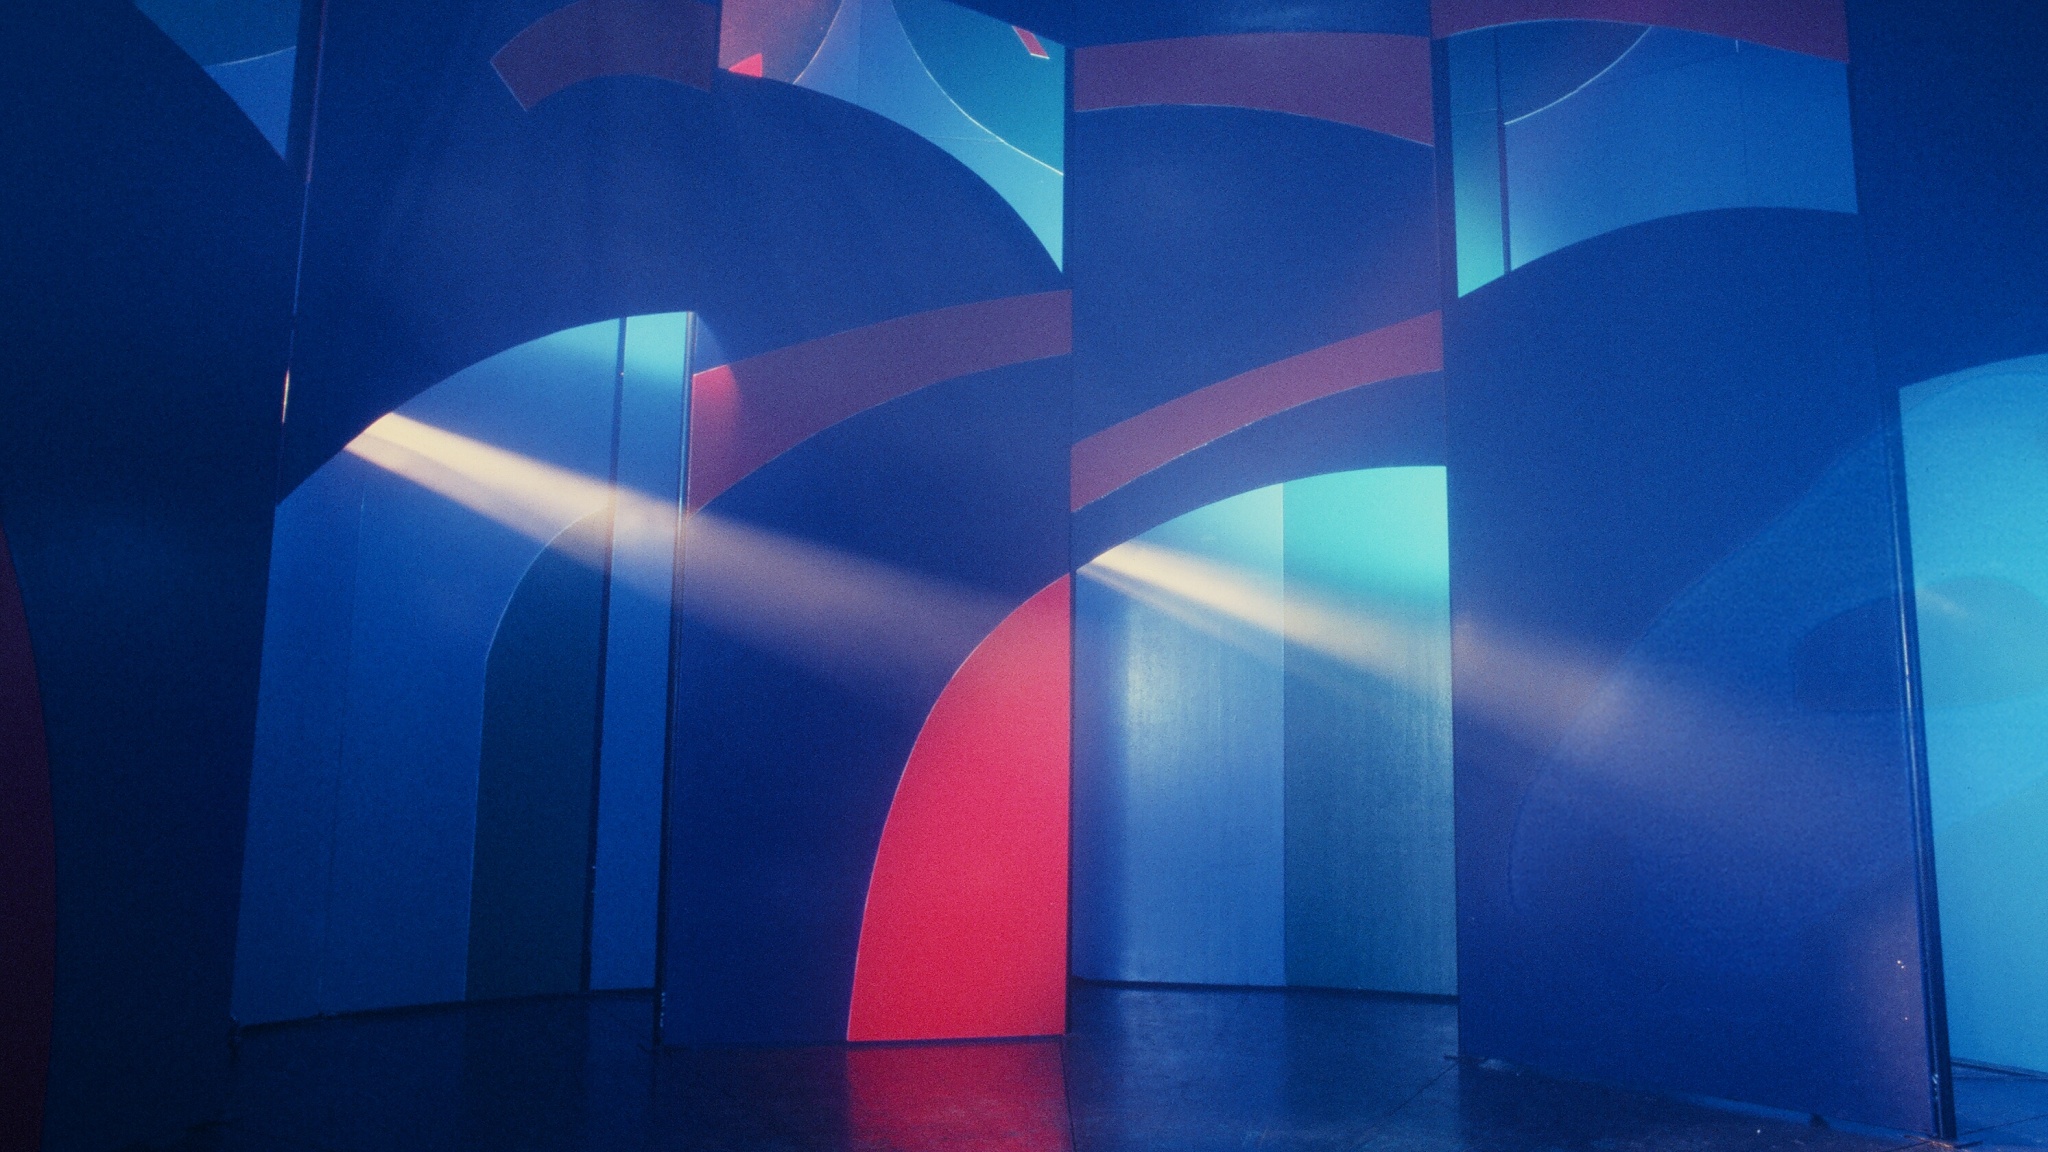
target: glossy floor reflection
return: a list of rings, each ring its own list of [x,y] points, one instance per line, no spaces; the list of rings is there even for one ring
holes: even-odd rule
[[[1364,1149],[1632,1152],[1636,1150],[1868,1152],[1917,1146],[1916,1142],[1773,1120],[1455,1062],[1455,1005],[1336,993],[1079,986],[1073,992],[1070,1035],[1063,1040],[848,1048],[651,1050],[647,998],[622,996],[463,1006],[249,1029],[242,1038],[230,1122],[187,1142],[192,1152],[387,1152],[391,1150],[793,1150],[1054,1152]],[[1980,1076],[1963,1083],[1965,1125],[1982,1147],[2046,1145],[2044,1081]]]

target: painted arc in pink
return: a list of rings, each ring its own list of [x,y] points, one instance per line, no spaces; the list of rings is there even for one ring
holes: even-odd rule
[[[1049,54],[1038,37],[1032,32],[1020,26],[1013,26],[1013,30],[1017,35],[1028,53],[1032,56],[1041,59],[1049,59]]]
[[[720,10],[697,0],[578,0],[541,17],[508,42],[492,58],[492,65],[520,104],[529,110],[552,95],[582,81],[600,77],[635,75],[667,80],[709,91],[717,55]]]
[[[750,473],[807,438],[865,410],[936,383],[1015,364],[1067,354],[1072,349],[1070,292],[1061,290],[937,309],[831,335],[693,374],[687,506],[700,509]]]
[[[1433,312],[1257,368],[1171,400],[1082,440],[1071,449],[1071,509],[1077,510],[1186,453],[1276,413],[1348,389],[1443,368],[1441,314]]]
[[[38,681],[24,608],[4,532],[0,532],[0,1148],[35,1148],[40,1144],[45,1087],[50,1053],[55,976],[55,847],[48,759]]]
[[[931,710],[914,744],[885,823],[870,883],[859,941],[847,1033],[849,1041],[962,1039],[1060,1034],[1066,1027],[1071,578],[1063,576],[1013,611],[963,662]]]
[[[1661,26],[1710,34],[1841,61],[1849,58],[1844,0],[1433,0],[1432,29],[1437,38],[1475,29],[1527,21],[1569,19],[1601,20]]]
[[[1426,38],[1373,33],[1259,33],[1196,37],[1088,47],[1074,52],[1073,97],[1075,111],[1147,105],[1208,105],[1275,111],[1347,124],[1426,144],[1434,144],[1430,45]]]

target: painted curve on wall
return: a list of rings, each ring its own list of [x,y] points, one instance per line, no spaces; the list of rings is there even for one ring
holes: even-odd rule
[[[1848,60],[1848,32],[1843,0],[1435,0],[1431,8],[1433,35],[1441,40],[1469,31],[1513,23],[1570,20],[1593,20],[1659,26],[1740,40],[1837,61]]]
[[[851,1041],[923,1040],[1063,1034],[1067,978],[1068,795],[1071,688],[1071,577],[1062,577],[1012,612],[967,658],[939,696],[917,737],[886,820],[869,885],[862,922],[846,1038]]]

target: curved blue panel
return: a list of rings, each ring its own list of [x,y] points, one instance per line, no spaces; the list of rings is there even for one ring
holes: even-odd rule
[[[235,102],[281,157],[286,153],[297,57],[294,46],[263,55],[209,66],[206,71]]]
[[[282,481],[289,489],[375,418],[453,372],[528,339],[605,317],[695,308],[718,328],[725,352],[735,358],[918,311],[1062,287],[1057,269],[1032,233],[995,191],[937,147],[875,114],[796,87],[720,72],[712,94],[634,76],[582,83],[525,112],[488,67],[490,54],[551,7],[551,0],[521,0],[477,14],[467,4],[382,1],[332,10],[326,40],[319,151],[307,221],[304,286]]]
[[[898,15],[920,58],[933,77],[967,115],[1010,144],[1055,169],[1064,169],[1066,50],[1060,44],[1039,38],[1043,56],[1033,53],[1014,27],[947,0],[895,0]]]
[[[1932,812],[1936,845],[1951,1051],[1958,1059],[2048,1071],[2048,807],[2048,629],[2048,357],[2031,357],[1932,380],[1904,390],[1902,400]]]
[[[1001,137],[967,112],[935,78],[899,19],[893,0],[843,0],[821,46],[794,83],[858,105],[903,125],[949,153],[997,190],[1031,228],[1056,263],[1063,258],[1063,182],[1057,150],[1049,160]],[[1065,69],[1063,49],[1060,61],[1033,61],[1045,67],[1009,74],[1021,90],[983,89],[999,105],[1044,108],[1020,121],[1058,145],[1064,126]],[[930,5],[952,16],[935,31],[930,13],[926,13],[925,51],[953,51],[959,35],[946,35],[959,24],[978,26],[1008,38],[1025,57],[1023,42],[1005,25],[941,1]],[[953,70],[976,74],[971,60]]]
[[[1916,884],[1920,863],[1903,687],[1898,541],[1883,439],[1889,397],[1869,379],[1869,337],[1858,222],[1833,213],[1738,209],[1673,217],[1598,236],[1467,295],[1447,316],[1453,589],[1460,638],[1455,676],[1462,1046],[1466,1051],[1571,1075],[1765,1104],[1924,1132],[1936,1126]]]
[[[665,934],[664,1035],[671,1043],[824,1043],[844,1040],[867,883],[896,784],[925,716],[963,658],[1009,612],[1067,570],[1067,364],[1055,358],[937,384],[870,410],[813,437],[751,474],[693,517],[685,550]]]
[[[1539,22],[1463,34],[1449,40],[1455,197],[1458,207],[1460,293],[1563,247],[1627,225],[1687,212],[1738,207],[1779,207],[1854,212],[1857,206],[1845,66],[1839,62],[1699,33],[1651,27],[1622,39],[1628,27],[1598,22]]]
[[[1137,107],[1078,113],[1072,120],[1069,267],[1074,287],[1075,434],[1084,437],[1200,386],[1432,310],[1437,304],[1433,155],[1424,145],[1343,125],[1275,113],[1206,107]]]
[[[300,4],[294,0],[138,0],[135,5],[200,65],[210,70],[216,65],[263,56],[293,47],[299,30]]]
[[[1128,4],[1077,4],[1072,17],[1074,31],[1069,42],[1076,45],[1127,42],[1178,37],[1266,32],[1376,32],[1428,37],[1431,32],[1427,0],[1174,0],[1164,3]]]
[[[1193,510],[1254,489],[1314,475],[1391,466],[1441,464],[1444,458],[1443,375],[1432,373],[1351,389],[1277,413],[1183,455],[1073,513],[1073,560],[1078,567],[1113,547]]]

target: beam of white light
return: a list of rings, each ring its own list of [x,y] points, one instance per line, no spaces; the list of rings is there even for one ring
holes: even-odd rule
[[[1005,606],[998,599],[873,560],[699,512],[688,517],[685,548],[689,611],[704,623],[849,687],[873,694],[923,693],[934,679],[941,685],[971,648],[1003,617]],[[564,528],[616,501],[611,562],[614,579],[639,593],[665,602],[671,595],[669,559],[679,516],[676,504],[537,460],[394,413],[382,418],[348,445],[347,451],[535,541],[556,542],[577,561],[601,568],[606,562],[601,536],[559,535]]]

